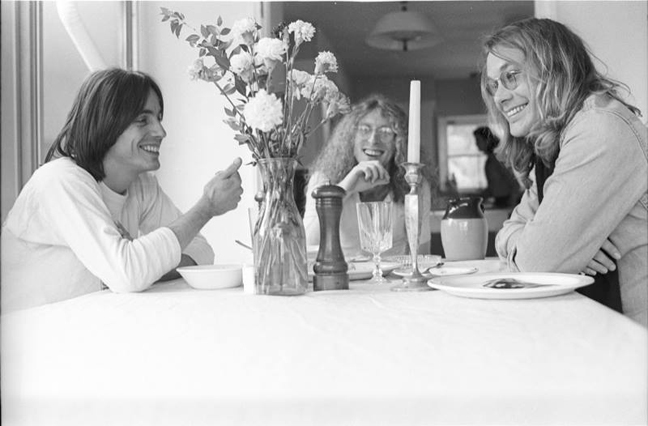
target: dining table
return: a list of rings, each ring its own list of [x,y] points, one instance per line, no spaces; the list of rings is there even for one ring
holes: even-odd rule
[[[350,281],[348,290],[318,291],[292,297],[247,294],[242,287],[213,290],[195,290],[182,279],[156,284],[145,292],[120,294],[105,290],[60,302],[1,315],[2,426],[193,425],[645,425],[648,420],[648,332],[642,325],[576,292],[548,297],[509,300],[460,297],[443,291],[397,292],[390,290],[401,279],[391,274],[387,283],[374,285],[364,280]],[[477,268],[475,275],[499,270],[499,261],[489,259],[459,263]]]

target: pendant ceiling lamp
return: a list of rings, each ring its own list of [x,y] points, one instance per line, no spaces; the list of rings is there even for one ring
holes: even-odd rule
[[[428,18],[428,17],[420,13],[407,10],[407,2],[401,2],[402,6],[400,11],[392,12],[385,15],[377,21],[374,28],[365,41],[370,46],[381,49],[407,51],[428,48],[437,45],[442,40],[434,26]]]

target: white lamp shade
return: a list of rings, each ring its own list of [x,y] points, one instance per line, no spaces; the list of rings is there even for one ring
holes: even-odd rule
[[[366,40],[367,44],[373,47],[391,50],[414,50],[432,47],[437,44],[442,40],[433,25],[425,15],[410,11],[398,11],[389,13],[382,17],[376,24],[373,30]]]

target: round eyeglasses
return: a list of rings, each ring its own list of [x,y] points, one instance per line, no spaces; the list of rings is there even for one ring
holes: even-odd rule
[[[520,81],[518,81],[518,75],[522,74],[522,71],[518,70],[508,70],[510,71],[505,71],[500,74],[499,78],[495,79],[486,78],[485,88],[488,94],[494,97],[499,87],[500,82],[503,87],[509,90],[513,90],[518,87]]]
[[[364,138],[371,138],[374,132],[378,135],[378,139],[383,143],[389,143],[393,140],[396,135],[395,131],[389,127],[380,127],[375,129],[368,125],[364,124],[357,125],[357,134]]]

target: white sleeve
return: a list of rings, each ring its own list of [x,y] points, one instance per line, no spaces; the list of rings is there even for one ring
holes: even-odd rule
[[[176,206],[167,194],[161,188],[156,178],[149,173],[142,181],[142,196],[144,199],[144,210],[140,219],[140,230],[144,233],[149,233],[161,227],[166,226],[182,215],[182,213]],[[214,260],[214,251],[204,236],[198,234],[182,252],[189,256],[198,264],[213,264]]]
[[[159,228],[132,241],[122,238],[102,198],[97,184],[90,175],[79,169],[79,173],[71,173],[59,176],[41,176],[48,181],[38,185],[39,214],[43,216],[43,225],[49,227],[49,231],[58,235],[58,239],[68,246],[87,269],[96,276],[113,291],[118,292],[140,291],[147,288],[179,263],[181,255],[180,245],[174,233],[168,228]]]
[[[316,209],[316,201],[312,196],[312,192],[318,187],[327,183],[328,179],[326,176],[320,173],[316,172],[309,179],[306,194],[306,202],[303,220],[305,229],[307,244],[308,246],[319,245],[320,241],[320,227],[319,218]]]

